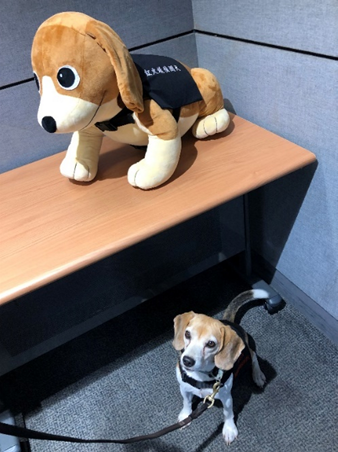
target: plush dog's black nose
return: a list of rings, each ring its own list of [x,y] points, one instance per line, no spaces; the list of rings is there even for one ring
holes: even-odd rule
[[[41,123],[42,123],[42,127],[48,132],[51,133],[55,133],[57,129],[56,122],[53,117],[47,116],[45,117],[43,117]]]
[[[195,362],[195,360],[190,357],[186,356],[184,356],[183,359],[183,363],[186,367],[190,367],[194,366]]]

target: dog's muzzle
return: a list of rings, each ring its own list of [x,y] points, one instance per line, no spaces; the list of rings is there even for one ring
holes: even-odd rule
[[[57,127],[56,122],[53,117],[49,116],[46,116],[42,118],[41,124],[44,129],[48,132],[51,133],[55,133],[57,129]]]

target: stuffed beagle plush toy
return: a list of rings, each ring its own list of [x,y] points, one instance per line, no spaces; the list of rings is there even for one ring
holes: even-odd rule
[[[171,58],[151,55],[131,55],[117,34],[107,25],[84,14],[76,12],[64,12],[55,15],[45,21],[37,30],[32,45],[32,67],[41,98],[38,113],[38,122],[49,133],[72,133],[72,139],[60,169],[63,176],[79,181],[92,181],[96,176],[102,139],[104,134],[115,141],[132,145],[146,147],[145,158],[129,167],[128,180],[131,185],[144,189],[151,189],[164,183],[172,176],[178,163],[181,150],[181,138],[190,128],[196,138],[201,139],[224,131],[229,123],[229,115],[224,108],[222,92],[215,76],[205,69],[191,68]]]

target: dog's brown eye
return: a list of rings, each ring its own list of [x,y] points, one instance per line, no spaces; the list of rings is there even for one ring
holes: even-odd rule
[[[208,348],[214,348],[216,345],[217,344],[213,341],[208,341],[206,345]]]
[[[62,88],[66,89],[67,90],[72,90],[76,88],[79,84],[80,82],[80,78],[75,68],[74,68],[70,66],[63,66],[58,70],[57,77],[58,82]]]
[[[189,331],[185,331],[185,338],[187,339],[191,339],[191,335]]]

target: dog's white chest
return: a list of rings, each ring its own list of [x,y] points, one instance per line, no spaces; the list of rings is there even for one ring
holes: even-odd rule
[[[197,396],[203,399],[208,396],[212,394],[213,390],[208,388],[206,389],[200,389],[194,388],[196,391],[193,390],[192,392]],[[190,392],[192,387],[190,385]],[[216,397],[217,399],[217,394]]]

